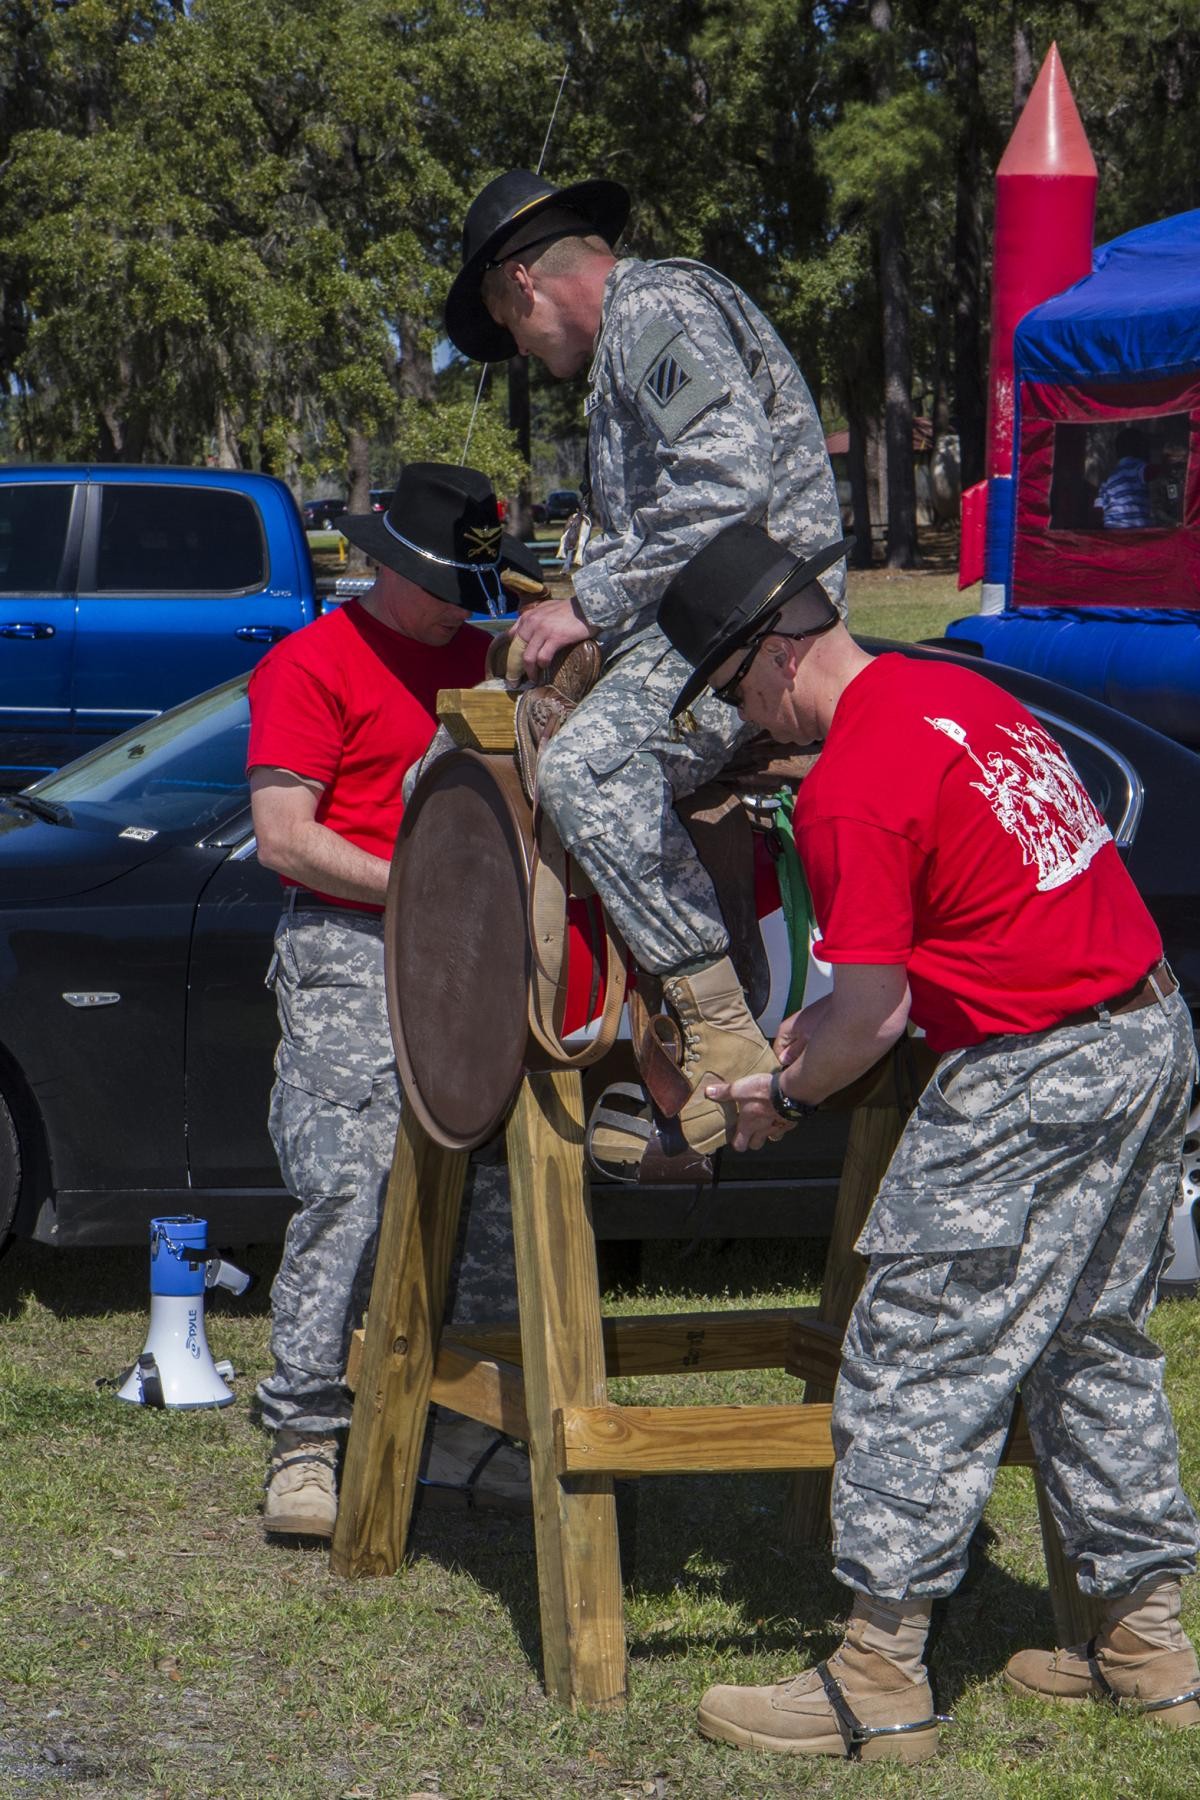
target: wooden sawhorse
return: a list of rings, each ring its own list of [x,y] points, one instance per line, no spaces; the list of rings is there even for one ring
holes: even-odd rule
[[[613,1478],[657,1473],[811,1471],[793,1509],[793,1528],[811,1540],[824,1533],[831,1451],[829,1398],[837,1374],[841,1336],[858,1288],[853,1243],[903,1124],[897,1108],[859,1108],[854,1116],[820,1308],[602,1319],[583,1147],[583,1103],[578,1073],[563,1071],[526,1076],[508,1123],[507,1138],[520,1324],[442,1334],[443,1307],[468,1157],[433,1144],[409,1107],[404,1111],[385,1205],[332,1551],[332,1568],[341,1575],[391,1575],[405,1554],[429,1403],[436,1402],[520,1438],[529,1444],[544,1676],[547,1693],[568,1705],[617,1706],[624,1701],[627,1671]],[[627,1407],[607,1403],[607,1376],[783,1366],[823,1395],[796,1405]],[[1081,1603],[1044,1507],[1042,1517],[1057,1624],[1080,1617]],[[1010,1463],[1033,1460],[1019,1415],[1005,1454]]]

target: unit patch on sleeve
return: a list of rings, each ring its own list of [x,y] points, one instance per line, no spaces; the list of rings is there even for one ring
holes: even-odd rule
[[[675,324],[658,321],[643,334],[630,359],[629,374],[636,386],[638,404],[668,442],[674,442],[704,411],[727,396],[728,388],[702,364],[685,334]]]

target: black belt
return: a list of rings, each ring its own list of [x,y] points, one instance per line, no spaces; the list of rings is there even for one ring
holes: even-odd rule
[[[383,918],[383,908],[376,909],[319,895],[308,889],[295,886],[288,889],[288,910],[321,911],[348,914],[352,917],[379,919]]]
[[[1097,1022],[1105,1015],[1112,1016],[1137,1011],[1168,997],[1177,991],[1179,984],[1165,960],[1158,963],[1130,988],[1107,1001],[1079,1009],[1060,1020],[1054,1029],[1079,1026]]]

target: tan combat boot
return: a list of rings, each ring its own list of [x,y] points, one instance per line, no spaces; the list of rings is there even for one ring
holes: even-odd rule
[[[1178,1580],[1157,1583],[1106,1605],[1104,1625],[1090,1644],[1052,1651],[1026,1650],[1011,1658],[1003,1674],[1007,1686],[1017,1693],[1071,1705],[1100,1699],[1126,1705],[1166,1729],[1186,1729],[1200,1724],[1200,1667],[1194,1648],[1179,1624],[1181,1588]]]
[[[263,1514],[263,1530],[276,1535],[331,1538],[337,1513],[336,1471],[339,1446],[336,1437],[308,1435],[286,1428],[276,1431],[269,1465]]]
[[[742,988],[728,955],[690,974],[664,977],[662,991],[678,1022],[683,1040],[681,1073],[693,1091],[678,1115],[678,1124],[691,1147],[705,1154],[729,1142],[736,1124],[736,1106],[707,1099],[704,1088],[713,1081],[730,1082],[750,1074],[773,1072],[780,1064],[751,1015]]]
[[[862,1761],[893,1760],[908,1764],[922,1762],[936,1753],[940,1724],[948,1721],[934,1711],[931,1691],[921,1658],[929,1616],[929,1602],[867,1602],[856,1607],[842,1646],[828,1661],[786,1682],[768,1687],[717,1686],[708,1690],[701,1702],[697,1721],[702,1735],[742,1747],[797,1755],[830,1756]],[[901,1623],[901,1636],[913,1640],[901,1650],[899,1663],[877,1646],[890,1642],[874,1620],[889,1612]]]

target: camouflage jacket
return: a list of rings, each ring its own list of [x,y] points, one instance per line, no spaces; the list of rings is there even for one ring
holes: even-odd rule
[[[624,259],[609,274],[586,406],[592,535],[575,578],[575,596],[608,655],[651,630],[658,602],[672,576],[719,528],[744,519],[760,523],[799,553],[842,535],[835,485],[820,420],[802,375],[769,321],[731,281],[698,262]],[[822,579],[833,600],[844,611],[844,565],[839,564]]]

